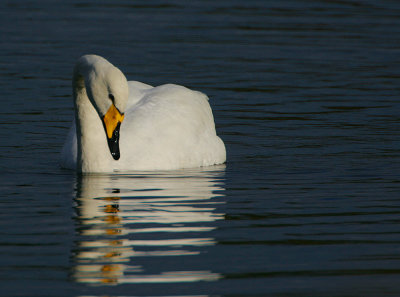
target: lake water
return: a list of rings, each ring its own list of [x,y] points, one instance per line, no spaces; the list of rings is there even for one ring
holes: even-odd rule
[[[54,1],[4,1],[0,5],[0,84],[1,90],[0,143],[0,296],[19,296],[400,296],[400,1],[308,1],[304,0],[280,1],[231,0],[213,1]],[[71,92],[72,69],[77,58],[86,53],[96,53],[105,57],[122,70],[129,79],[156,85],[173,82],[207,93],[214,112],[217,130],[227,147],[227,165],[193,170],[113,175],[81,175],[58,168],[58,157],[73,115]]]

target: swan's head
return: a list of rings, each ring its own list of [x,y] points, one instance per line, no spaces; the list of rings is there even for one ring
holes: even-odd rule
[[[123,121],[129,93],[127,80],[124,74],[116,67],[103,58],[95,55],[88,55],[80,58],[75,69],[75,75],[76,79],[74,79],[77,88],[79,89],[79,77],[84,78],[84,83],[81,83],[82,87],[86,89],[87,96],[102,120],[108,144],[112,157],[116,160],[120,159],[119,144],[119,133],[121,124]]]

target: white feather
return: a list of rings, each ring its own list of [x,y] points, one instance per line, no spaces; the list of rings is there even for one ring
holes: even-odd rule
[[[99,56],[89,55],[80,59],[76,67],[77,76],[82,76],[85,81],[85,87],[91,89],[88,93],[85,89],[78,90],[80,81],[74,78],[75,110],[75,118],[79,125],[73,123],[62,151],[61,158],[61,166],[85,172],[104,172],[142,170],[167,170],[198,167],[224,163],[226,159],[226,153],[224,143],[216,134],[212,111],[205,94],[176,85],[170,84],[154,87],[138,82],[126,82],[125,76],[110,63]],[[112,158],[107,144],[106,135],[100,118],[106,111],[111,104],[108,98],[110,88],[116,97],[116,105],[125,114],[120,133],[120,159],[116,161]],[[129,95],[125,95],[124,84],[128,85]],[[90,84],[86,83],[90,76]]]

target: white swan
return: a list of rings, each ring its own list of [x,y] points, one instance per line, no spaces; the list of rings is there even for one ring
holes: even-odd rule
[[[94,55],[85,55],[79,59],[74,69],[73,82],[73,90],[75,113],[75,119],[62,150],[60,163],[63,168],[75,169],[81,172],[104,172],[142,170],[168,170],[198,167],[224,163],[226,159],[225,145],[216,134],[214,120],[207,96],[199,92],[190,90],[182,86],[170,84],[154,87],[139,82],[127,81],[123,73],[104,58]]]

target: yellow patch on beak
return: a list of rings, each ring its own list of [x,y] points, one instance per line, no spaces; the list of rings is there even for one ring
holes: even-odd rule
[[[118,125],[118,123],[122,123],[122,122],[124,118],[124,114],[121,114],[114,104],[112,104],[106,114],[104,115],[103,120],[108,138],[111,139],[113,136],[114,131]]]

